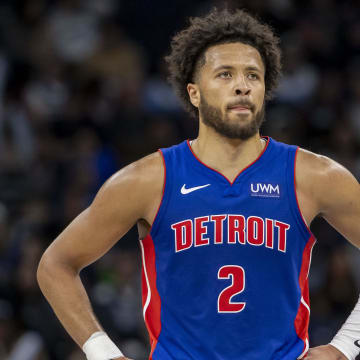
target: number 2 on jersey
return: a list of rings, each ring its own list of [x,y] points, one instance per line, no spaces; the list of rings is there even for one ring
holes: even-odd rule
[[[240,266],[236,265],[225,265],[220,268],[218,272],[218,279],[232,279],[232,284],[221,291],[218,298],[218,313],[234,313],[241,312],[245,308],[246,302],[237,302],[231,301],[232,297],[241,293],[245,288],[245,273],[244,269]]]

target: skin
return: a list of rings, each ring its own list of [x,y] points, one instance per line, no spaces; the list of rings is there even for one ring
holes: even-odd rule
[[[39,264],[38,279],[40,287],[67,331],[80,346],[95,332],[103,330],[92,311],[87,295],[79,277],[80,270],[100,258],[137,222],[141,239],[147,234],[154,219],[161,200],[164,180],[164,171],[161,156],[156,152],[122,169],[108,180],[100,190],[90,207],[81,213],[55,240],[45,252]],[[219,133],[211,126],[205,124],[201,110],[202,98],[219,112],[221,121],[225,121],[236,129],[249,127],[264,104],[265,85],[264,80],[265,70],[259,52],[250,46],[240,43],[212,46],[205,53],[206,62],[200,69],[195,82],[187,87],[190,99],[193,105],[200,108],[200,118],[199,135],[192,143],[193,151],[205,163],[223,174],[232,182],[239,172],[258,157],[265,145],[258,132],[246,139],[229,138]],[[345,168],[328,158],[301,149],[297,155],[296,172],[296,186],[299,205],[307,225],[318,215],[322,216],[354,245],[360,248],[360,187],[358,182]],[[324,345],[309,350],[306,360],[347,360],[342,353],[330,345]],[[245,100],[252,104],[251,111],[229,109],[228,105]],[[231,67],[218,72],[226,72],[219,76],[216,69],[225,65]]]

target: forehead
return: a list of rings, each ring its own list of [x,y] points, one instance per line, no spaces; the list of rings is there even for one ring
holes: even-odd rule
[[[250,45],[245,44],[238,42],[236,43],[229,43],[216,45],[212,46],[206,50],[205,55],[205,62],[204,67],[206,66],[210,70],[217,67],[223,65],[228,65],[236,67],[239,66],[247,66],[256,67],[265,72],[265,68],[259,51]]]

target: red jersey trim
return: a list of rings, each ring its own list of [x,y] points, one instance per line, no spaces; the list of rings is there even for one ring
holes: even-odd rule
[[[270,140],[268,136],[265,136],[261,138],[266,138],[267,140],[266,144],[264,148],[260,154],[253,162],[248,165],[243,169],[239,172],[232,182],[224,175],[220,172],[219,171],[214,169],[207,165],[198,158],[193,151],[190,144],[189,140],[187,140],[187,144],[191,152],[196,159],[196,160],[209,169],[217,173],[226,179],[230,184],[231,185],[233,185],[236,180],[240,175],[242,173],[247,169],[250,167],[260,159],[265,152],[269,144]]]
[[[302,264],[299,276],[299,283],[301,294],[301,298],[297,314],[294,322],[295,330],[300,339],[303,340],[304,344],[303,352],[300,356],[299,359],[303,358],[306,354],[308,350],[309,344],[308,328],[309,324],[310,316],[310,307],[309,294],[308,277],[311,261],[312,250],[314,245],[316,241],[314,237],[311,236],[305,246],[303,253],[302,260]]]
[[[157,218],[163,202],[165,192],[166,180],[166,165],[163,152],[159,149],[163,162],[164,180],[161,199],[157,211],[147,235],[144,239],[140,240],[140,244],[142,255],[142,301],[144,321],[148,331],[150,341],[151,351],[149,356],[149,360],[152,360],[152,356],[157,344],[158,338],[161,331],[161,321],[160,317],[161,309],[161,301],[157,290],[156,283],[155,246],[154,245],[153,240],[150,234]]]
[[[161,301],[156,285],[156,276],[155,249],[152,237],[148,234],[140,243],[142,254],[142,293],[143,315],[146,326],[149,334],[151,350],[149,360],[152,360],[152,355],[156,347],[161,330]]]

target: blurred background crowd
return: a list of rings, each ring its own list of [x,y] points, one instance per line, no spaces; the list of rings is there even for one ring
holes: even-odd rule
[[[163,58],[168,52],[170,37],[185,25],[189,16],[203,15],[214,6],[223,7],[223,0],[0,0],[0,360],[76,360],[85,358],[60,325],[39,290],[35,276],[37,265],[43,250],[75,216],[89,205],[100,186],[109,176],[125,165],[153,151],[196,136],[198,124],[184,112],[166,81],[167,74]],[[263,134],[334,158],[360,178],[360,6],[359,0],[267,0],[229,1],[228,8],[246,8],[270,24],[281,38],[284,74],[275,100],[268,104]],[[147,359],[148,338],[143,324],[140,289],[140,273],[141,263],[137,233],[134,228],[103,258],[82,272],[82,277],[100,321],[125,354],[137,360]],[[360,286],[360,259],[358,251],[322,220],[315,220],[311,228],[319,240],[314,250],[310,282],[311,304],[312,311],[310,328],[311,346],[328,342],[347,316],[357,300]]]

